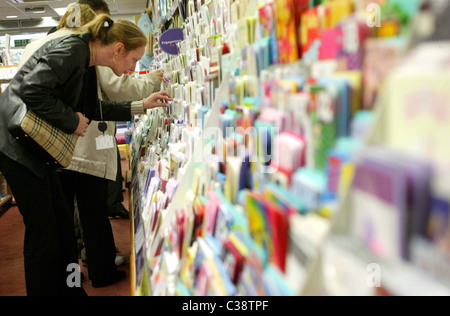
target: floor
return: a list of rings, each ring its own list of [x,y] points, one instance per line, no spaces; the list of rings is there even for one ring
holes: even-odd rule
[[[15,205],[0,211],[0,296],[26,296],[26,292],[24,274],[23,255],[24,225],[20,213]],[[119,269],[127,272],[127,278],[113,285],[103,288],[93,288],[88,277],[87,268],[83,267],[80,262],[81,269],[86,278],[83,282],[83,287],[89,296],[131,296],[130,265],[131,244],[130,241],[130,221],[122,219],[111,219],[111,223],[113,230],[116,245],[119,250],[118,255],[125,256],[126,260],[126,264]],[[122,159],[122,170],[125,179],[125,174],[128,169],[128,161]],[[124,206],[129,209],[128,189],[124,193]],[[121,152],[123,159],[125,153]]]

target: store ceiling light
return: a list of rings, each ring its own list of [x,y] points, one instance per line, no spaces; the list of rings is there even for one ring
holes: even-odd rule
[[[29,8],[25,8],[25,12],[28,13],[40,14],[45,13],[45,7],[31,7]]]
[[[18,18],[18,16],[6,16],[7,19],[13,19]]]

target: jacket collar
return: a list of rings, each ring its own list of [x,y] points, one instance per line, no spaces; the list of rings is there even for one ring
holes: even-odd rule
[[[91,38],[91,33],[88,31],[85,32],[80,34],[77,34],[77,35],[86,45],[88,52],[88,56],[87,61],[86,68],[89,68],[90,62],[90,53],[89,42]]]
[[[84,32],[80,34],[79,35],[80,38],[88,45],[89,45],[89,42],[91,37],[91,33],[89,31],[85,31],[87,32]]]

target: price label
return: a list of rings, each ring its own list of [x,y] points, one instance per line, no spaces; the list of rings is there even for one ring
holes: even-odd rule
[[[109,149],[114,148],[114,145],[113,136],[109,135],[100,135],[100,136],[96,138],[96,149],[99,150]]]

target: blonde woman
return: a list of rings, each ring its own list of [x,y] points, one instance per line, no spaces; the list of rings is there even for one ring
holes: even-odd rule
[[[23,103],[50,123],[66,132],[84,136],[91,120],[101,120],[101,111],[104,120],[117,121],[130,121],[133,114],[142,114],[147,109],[166,105],[172,98],[165,92],[155,93],[138,102],[99,102],[97,91],[97,80],[94,66],[106,66],[111,68],[115,74],[119,76],[133,70],[145,51],[146,37],[138,27],[130,22],[120,20],[114,23],[108,15],[101,15],[84,27],[85,32],[48,41],[31,56],[21,67],[5,92],[0,97],[0,169],[6,178],[12,190],[25,223],[25,239],[24,243],[25,275],[28,295],[86,295],[81,284],[68,282],[78,261],[76,242],[73,226],[72,212],[66,201],[66,196],[57,175],[57,170],[38,159],[34,153],[13,137],[7,128],[8,122]],[[99,280],[97,285],[103,285],[122,276],[112,267],[105,267],[106,274],[104,280]],[[97,202],[94,195],[91,202]]]

